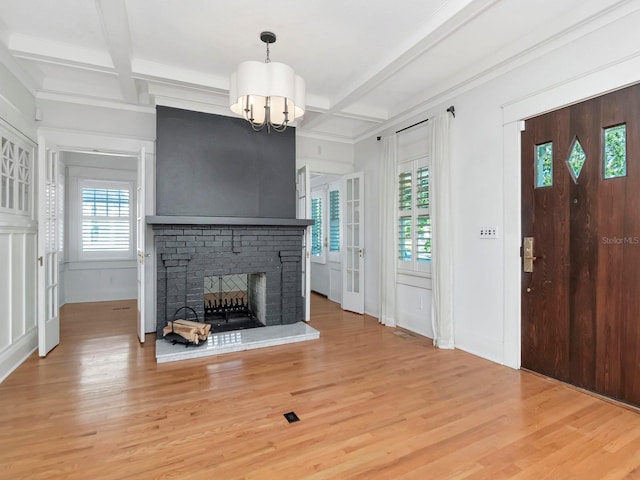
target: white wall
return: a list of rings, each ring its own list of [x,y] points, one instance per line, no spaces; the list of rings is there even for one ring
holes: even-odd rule
[[[614,17],[583,26],[566,37],[544,45],[538,52],[528,52],[515,60],[511,71],[491,72],[492,79],[475,87],[468,86],[433,102],[429,108],[398,125],[390,126],[385,133],[443,111],[451,104],[455,105],[457,116],[452,122],[452,148],[453,202],[451,214],[454,221],[454,310],[455,338],[457,347],[486,358],[518,368],[520,364],[519,326],[520,322],[520,254],[520,160],[518,120],[541,113],[636,82],[640,81],[640,44],[637,39],[637,26],[640,21],[640,13],[630,6],[628,12],[618,11]],[[378,185],[376,177],[381,147],[373,137],[357,143],[355,151],[356,169],[367,171],[367,203],[375,205]],[[368,244],[367,279],[377,271],[377,220],[369,207],[366,228]],[[369,313],[377,314],[377,308],[371,300],[377,298],[377,283],[368,281],[365,300]],[[500,234],[498,240],[479,240],[479,226],[497,226]],[[410,296],[407,301],[418,302],[417,295]]]
[[[28,215],[18,215],[7,212],[0,212],[0,382],[4,379],[37,348],[37,339],[36,294],[37,290],[36,273],[37,243],[35,213]],[[32,167],[36,163],[35,136],[35,128],[33,117],[35,105],[33,96],[9,70],[6,66],[0,63],[0,130],[2,134],[13,141],[18,141],[31,152]],[[35,176],[32,168],[32,192],[35,185]],[[0,60],[5,61],[5,52],[0,50]],[[34,195],[31,202],[33,207],[37,199]]]
[[[306,165],[309,167],[310,172],[326,174],[334,174],[341,175],[354,172],[354,146],[349,143],[340,142],[296,134],[296,168],[298,169]]]

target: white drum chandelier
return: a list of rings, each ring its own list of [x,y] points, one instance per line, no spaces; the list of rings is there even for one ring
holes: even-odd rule
[[[276,34],[266,31],[260,34],[260,38],[266,45],[266,58],[264,63],[256,61],[246,61],[239,64],[236,71],[231,75],[230,82],[229,103],[231,111],[245,118],[255,131],[260,131],[266,126],[268,131],[274,130],[281,133],[294,121],[303,116],[305,109],[305,81],[288,65],[276,62],[271,62],[269,56],[269,45],[276,42]]]

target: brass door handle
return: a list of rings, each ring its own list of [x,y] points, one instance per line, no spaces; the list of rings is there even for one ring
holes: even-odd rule
[[[533,268],[534,262],[537,258],[533,255],[534,247],[534,237],[525,237],[523,243],[523,270],[525,273],[529,273],[533,272]]]

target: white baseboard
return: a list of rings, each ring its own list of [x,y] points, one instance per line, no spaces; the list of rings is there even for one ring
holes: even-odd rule
[[[405,329],[425,337],[433,339],[433,330],[432,328],[430,314],[424,314],[420,315],[413,312],[402,311],[398,313],[398,317],[397,326]]]
[[[488,338],[481,338],[476,334],[456,329],[455,334],[455,348],[499,364],[504,364],[503,345]]]
[[[36,350],[38,345],[37,328],[34,328],[19,339],[4,349],[0,354],[0,384]]]

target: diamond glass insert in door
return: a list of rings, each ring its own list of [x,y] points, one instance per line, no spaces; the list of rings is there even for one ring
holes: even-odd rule
[[[583,166],[586,160],[586,155],[577,137],[575,137],[573,143],[567,163],[572,174],[574,181],[578,182],[577,181]]]

